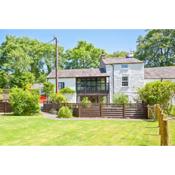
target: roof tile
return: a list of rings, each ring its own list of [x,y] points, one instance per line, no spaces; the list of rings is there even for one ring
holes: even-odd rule
[[[106,73],[102,73],[100,70],[100,69],[91,68],[89,69],[71,69],[59,70],[58,73],[58,77],[62,78],[75,77],[99,77],[110,76]],[[54,78],[55,76],[55,70],[53,70],[48,76],[48,78]]]

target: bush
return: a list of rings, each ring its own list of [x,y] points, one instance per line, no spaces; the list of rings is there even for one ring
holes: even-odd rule
[[[175,84],[174,82],[166,81],[156,81],[148,83],[144,86],[144,87],[138,90],[139,95],[141,100],[147,104],[152,105],[156,104],[160,104],[164,110],[167,110],[169,108],[170,102],[170,101],[174,95],[175,91]]]
[[[175,105],[170,105],[168,109],[168,114],[175,116]]]
[[[43,90],[46,96],[50,96],[50,93],[51,95],[54,91],[54,85],[53,84],[49,82],[46,82],[42,85],[44,85]]]
[[[65,106],[62,106],[59,110],[58,113],[58,117],[61,118],[69,118],[73,117],[72,110],[68,108],[70,107]]]
[[[66,87],[61,89],[60,88],[59,93],[66,94],[72,94],[76,92],[72,89],[68,87]]]
[[[9,100],[12,107],[13,111],[15,115],[31,115],[31,114],[39,112],[40,107],[39,106],[39,94],[35,91],[24,90],[20,88],[12,88],[9,95]]]
[[[81,100],[81,105],[84,107],[88,107],[91,103],[91,101],[87,98],[89,97],[83,97],[82,102]]]
[[[4,99],[3,98],[2,94],[3,92],[3,91],[0,87],[0,100]]]
[[[63,94],[59,93],[55,94],[57,93],[52,93],[50,96],[50,98],[51,102],[58,103],[58,104],[61,103],[67,103],[67,99]]]
[[[128,104],[128,96],[122,93],[116,93],[118,94],[114,94],[113,99],[113,103],[116,104],[120,104],[118,105],[124,104]]]

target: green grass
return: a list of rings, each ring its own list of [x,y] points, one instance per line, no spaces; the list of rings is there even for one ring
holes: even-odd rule
[[[5,116],[7,117],[0,116],[0,145],[78,145],[76,146],[83,145],[159,145],[159,138],[158,133],[157,122],[150,122],[141,120],[135,121],[137,120],[53,120],[47,119],[41,116]],[[172,142],[175,144],[175,132],[173,128],[175,127],[175,122],[170,122]]]

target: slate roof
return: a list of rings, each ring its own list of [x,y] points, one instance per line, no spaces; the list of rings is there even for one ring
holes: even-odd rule
[[[169,66],[167,67],[161,67],[145,68],[144,71],[144,78],[147,79],[162,79],[160,78],[167,79],[175,79],[175,66]]]
[[[102,62],[105,64],[132,64],[143,63],[143,62],[135,58],[106,58],[102,59]]]
[[[106,73],[101,72],[99,68],[95,69],[96,68],[91,68],[89,69],[71,69],[59,70],[58,73],[58,77],[63,78],[81,77],[103,77],[110,76]],[[48,78],[55,78],[55,70],[53,70],[48,76]]]

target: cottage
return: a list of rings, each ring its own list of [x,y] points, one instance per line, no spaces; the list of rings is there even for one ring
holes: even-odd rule
[[[144,63],[138,59],[130,57],[124,58],[106,58],[102,55],[101,60],[100,67],[96,69],[92,68],[93,69],[76,69],[58,70],[58,85],[59,89],[66,87],[68,87],[76,91],[69,99],[69,102],[75,103],[81,101],[83,97],[88,96],[91,101],[95,103],[99,102],[101,98],[105,99],[107,103],[112,103],[112,98],[115,93],[121,92],[129,96],[128,97],[130,102],[135,102],[138,98],[137,92],[138,88],[143,87],[145,83],[157,80],[168,80],[175,81],[175,66],[168,67],[148,68],[144,68]],[[55,71],[53,70],[48,76],[48,81],[55,84]],[[175,103],[175,98],[172,102]]]

